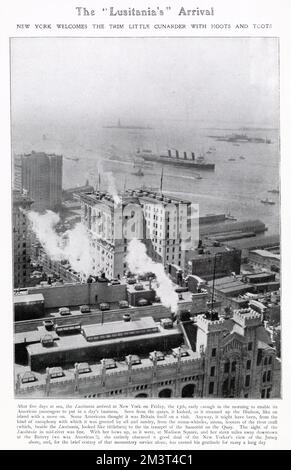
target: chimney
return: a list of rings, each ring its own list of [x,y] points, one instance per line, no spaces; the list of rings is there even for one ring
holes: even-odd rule
[[[179,159],[179,152],[180,151],[176,150],[176,158]]]
[[[187,160],[187,153],[188,152],[184,151],[184,159]]]
[[[75,363],[74,366],[74,376],[75,382],[74,387],[75,385],[75,391],[78,391],[79,389],[79,376],[78,363]]]
[[[168,151],[168,156],[171,158],[172,157],[170,148]]]
[[[195,160],[195,153],[193,152],[191,152],[192,160]]]

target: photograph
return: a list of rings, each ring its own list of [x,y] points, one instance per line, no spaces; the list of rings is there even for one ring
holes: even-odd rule
[[[10,65],[11,167],[13,274],[12,284],[14,337],[14,399],[131,399],[135,398],[210,399],[281,399],[280,230],[280,63],[279,37],[165,37],[24,37],[10,37]]]

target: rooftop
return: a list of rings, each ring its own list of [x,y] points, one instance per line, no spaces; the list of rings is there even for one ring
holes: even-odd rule
[[[228,242],[228,245],[231,246],[243,249],[258,249],[264,247],[268,247],[279,246],[280,244],[280,236],[278,235],[257,235],[257,236],[251,239],[242,239]]]
[[[67,380],[72,380],[75,378],[74,369],[71,365],[61,365],[64,372],[64,376],[53,379],[53,383],[58,382],[63,382]],[[128,370],[128,365],[125,359],[121,361],[116,361],[116,368],[106,370],[106,375],[110,376],[122,372],[126,373]],[[91,372],[86,373],[86,377],[90,378],[102,374],[102,365],[97,361],[93,363],[89,361],[89,365]],[[148,355],[143,357],[139,356],[141,360],[141,364],[135,364],[133,370],[138,372],[140,370],[146,368],[154,368],[153,362],[149,359]],[[177,364],[177,358],[170,354],[165,354],[164,360],[158,361],[157,368],[168,366]],[[181,357],[181,363],[185,364],[199,359],[199,354],[187,348],[188,356],[184,357]],[[40,385],[45,384],[46,378],[46,374],[44,370],[40,371],[33,371],[33,373],[37,379],[36,385]],[[14,373],[23,375],[26,372],[30,370],[29,366],[24,366],[16,364]],[[29,384],[22,384],[20,388],[28,388],[32,385],[28,383]]]
[[[140,330],[150,329],[154,330],[158,332],[158,327],[152,317],[144,317],[139,319],[130,321],[128,322],[120,321],[101,324],[89,325],[84,325],[82,328],[84,332],[86,337],[93,336],[105,335],[117,332],[124,333],[134,331],[138,332]]]
[[[168,204],[173,203],[177,204],[178,203],[190,204],[190,201],[186,200],[183,200],[172,196],[168,196],[164,194],[161,192],[157,192],[145,189],[134,189],[132,190],[127,190],[126,193],[132,196],[135,196],[142,199],[149,200],[147,201],[165,205]]]
[[[215,289],[220,291],[224,293],[239,292],[240,290],[253,289],[253,285],[248,283],[243,282],[238,278],[237,278],[230,276],[226,276],[228,277],[219,278],[215,280]]]
[[[61,336],[58,340],[54,342],[54,345],[48,348],[43,346],[40,342],[28,345],[27,350],[30,356],[37,355],[44,355],[59,351],[69,351],[87,348],[96,348],[96,342],[88,342],[84,336],[80,334],[74,334],[67,336]],[[156,322],[157,331],[153,332],[130,336],[126,337],[126,342],[129,343],[137,340],[141,341],[158,335],[163,337],[168,336],[174,336],[181,333],[179,329],[175,327],[168,329],[164,329]],[[111,329],[107,328],[108,323],[103,324],[97,331],[99,335],[103,334],[102,327],[109,335],[111,331],[120,331],[120,322],[115,322],[111,324]],[[109,338],[102,341],[102,346],[119,343],[121,339],[119,338]],[[131,322],[122,322],[127,326]],[[96,334],[91,331],[91,334]]]
[[[260,256],[274,259],[279,260],[280,260],[280,256],[279,254],[275,254],[269,251],[261,249],[256,249],[258,250],[253,250],[249,253],[254,253]]]
[[[216,255],[227,253],[232,253],[237,249],[233,247],[229,247],[225,245],[213,246],[213,243],[209,242],[210,241],[205,241],[205,244],[200,248],[203,248],[203,253],[199,253],[197,249],[191,252],[191,256],[189,257],[189,261],[203,258],[212,257]]]
[[[27,304],[39,302],[44,302],[44,298],[43,294],[39,293],[41,294],[20,294],[14,295],[14,299],[13,301],[15,305],[20,304]]]

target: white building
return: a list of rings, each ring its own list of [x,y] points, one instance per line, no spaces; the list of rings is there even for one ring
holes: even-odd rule
[[[149,256],[154,260],[165,264],[175,264],[183,268],[185,263],[185,233],[190,226],[191,206],[190,202],[167,197],[159,193],[143,190],[130,190],[121,195],[119,205],[110,194],[99,192],[85,193],[80,196],[81,203],[82,221],[90,233],[93,274],[98,275],[101,271],[110,279],[123,276],[127,268],[125,261],[128,241],[135,237],[141,240],[146,244]]]

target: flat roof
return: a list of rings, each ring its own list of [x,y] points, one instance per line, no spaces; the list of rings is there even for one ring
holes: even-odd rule
[[[266,247],[276,245],[280,245],[280,238],[279,234],[273,235],[267,235],[263,234],[265,235],[256,235],[258,236],[251,238],[253,239],[247,239],[231,240],[226,243],[229,245],[234,246],[243,249],[258,249],[265,246]]]
[[[148,292],[150,291],[149,286],[142,282],[138,282],[135,284],[128,284],[126,285],[128,292],[133,293],[142,293]],[[141,289],[135,289],[136,284],[137,285],[142,285],[143,288]],[[155,287],[153,286],[152,286],[153,288]]]
[[[30,303],[37,302],[44,302],[44,298],[43,294],[39,293],[40,294],[22,294],[14,295],[14,304]]]
[[[246,274],[245,276],[252,279],[263,278],[270,276],[273,277],[275,276],[275,273],[265,272],[262,272],[258,273]]]
[[[29,343],[35,343],[40,342],[41,338],[48,334],[53,337],[54,341],[60,338],[54,330],[49,331],[45,329],[46,328],[40,326],[37,330],[21,332],[17,333],[14,334],[14,344]]]
[[[244,291],[245,289],[249,289],[253,288],[253,285],[244,284],[240,286],[236,286],[230,287],[220,288],[219,291],[223,293],[232,293]]]
[[[73,366],[68,364],[62,364],[62,368],[64,373],[63,377],[54,378],[53,382],[63,382],[69,379],[74,379],[74,375],[75,371]],[[126,361],[116,361],[117,368],[106,370],[106,375],[109,376],[118,373],[128,371],[128,365]],[[89,365],[91,372],[86,373],[86,377],[100,376],[102,368],[100,362],[93,363],[89,362]],[[165,365],[177,364],[177,358],[172,355],[165,355],[164,360],[157,362],[157,368],[162,367]],[[153,362],[147,357],[141,358],[141,363],[134,365],[134,370],[141,369],[147,367],[153,368]],[[181,356],[181,362],[186,363],[195,360],[199,358],[199,353],[193,351],[191,349],[187,350],[189,355],[185,357]],[[38,381],[36,385],[44,384],[46,379],[46,374],[45,369],[41,371],[32,371],[33,375],[37,377]],[[31,372],[29,366],[24,366],[17,364],[15,366],[15,373],[23,375],[27,371]],[[21,384],[21,390],[31,386],[31,382],[27,384]]]
[[[266,250],[260,249],[256,249],[258,250],[253,250],[249,253],[254,253],[258,255],[263,257],[272,258],[280,261],[280,255],[276,254],[275,254]]]
[[[229,277],[220,278],[216,279],[214,289],[225,293],[238,292],[239,292],[243,290],[253,289],[253,284],[243,282],[239,279],[237,279],[231,276],[227,276]]]
[[[99,343],[97,342],[88,342],[81,333],[73,335],[65,336],[60,337],[57,342],[55,342],[53,346],[48,347],[44,347],[40,342],[26,346],[29,356],[44,355],[59,351],[66,351],[82,349],[95,348],[98,346],[106,347],[106,345],[114,344],[119,343],[122,339],[119,337],[106,340],[106,339]],[[152,338],[156,337],[182,335],[178,328],[165,329],[156,324],[157,328],[158,328],[157,332],[151,333],[145,333],[141,335],[128,336],[122,340],[128,343],[136,341],[136,340],[140,341],[144,339]]]
[[[84,332],[86,337],[91,336],[108,334],[116,332],[127,332],[152,328],[153,329],[157,329],[158,327],[157,323],[153,319],[152,317],[142,317],[142,318],[126,322],[124,321],[120,321],[100,324],[90,325],[84,325],[82,328]]]

